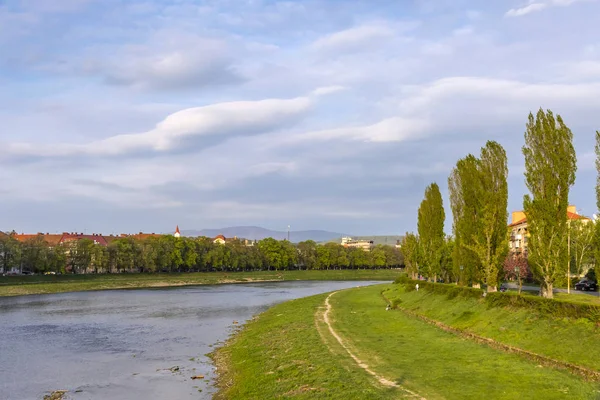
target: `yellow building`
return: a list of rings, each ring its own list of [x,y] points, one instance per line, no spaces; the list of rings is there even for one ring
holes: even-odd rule
[[[522,211],[512,211],[511,222],[508,226],[510,234],[509,243],[509,248],[512,253],[519,254],[526,252],[527,248],[529,234],[526,214]],[[588,222],[592,220],[582,215],[577,214],[576,205],[569,205],[567,209],[567,218],[569,221],[574,220],[580,220],[586,222]]]

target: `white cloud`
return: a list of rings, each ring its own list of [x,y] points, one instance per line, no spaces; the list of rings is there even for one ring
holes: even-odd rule
[[[343,141],[344,142],[352,141],[371,142],[399,142],[421,138],[427,133],[430,123],[424,120],[399,117],[391,117],[370,125],[354,126],[323,130],[312,131],[298,134],[282,139],[279,143],[290,146],[294,146],[299,142]]]
[[[549,107],[557,105],[563,105],[569,108],[576,107],[593,107],[600,104],[600,99],[597,95],[600,91],[600,83],[572,84],[533,84],[511,80],[471,77],[453,77],[438,80],[413,90],[414,95],[400,102],[399,107],[406,112],[418,112],[432,107],[434,102],[446,101],[448,105],[457,105],[464,106],[466,100],[470,104],[482,104],[483,101],[500,103],[511,105],[511,109],[529,110],[533,107]],[[483,109],[483,105],[476,108]]]
[[[77,155],[115,156],[147,151],[164,152],[189,146],[185,139],[202,138],[211,138],[221,139],[231,137],[264,133],[296,121],[311,107],[311,100],[305,97],[289,99],[271,99],[256,101],[241,101],[217,104],[186,109],[170,115],[162,121],[153,129],[143,133],[118,135],[86,144],[57,144],[45,145],[26,143],[13,143],[5,146],[5,150],[10,155],[58,157]]]
[[[316,40],[312,45],[313,48],[324,53],[338,53],[360,51],[365,51],[377,45],[378,43],[395,35],[395,31],[390,27],[385,24],[372,24],[368,25],[362,25],[327,35]]]
[[[527,5],[519,8],[513,8],[506,12],[505,16],[510,17],[518,17],[522,16],[536,12],[541,11],[549,7],[559,6],[564,7],[569,6],[573,4],[584,0],[548,0],[544,2],[537,2],[534,0]]]
[[[451,45],[444,43],[428,43],[423,46],[421,50],[423,54],[428,55],[438,56],[449,55],[453,53],[453,48]]]
[[[104,7],[94,8],[94,16],[63,14],[8,15],[0,5],[0,29],[8,19],[10,32],[0,36],[2,59],[0,118],[3,130],[0,147],[3,205],[19,204],[21,215],[10,213],[4,223],[10,226],[28,220],[50,224],[43,218],[29,218],[32,209],[78,225],[78,218],[66,212],[59,217],[52,203],[90,205],[89,215],[98,223],[125,229],[136,221],[183,220],[200,227],[209,221],[259,224],[264,220],[286,220],[295,215],[318,227],[325,215],[342,224],[346,216],[356,216],[356,229],[407,230],[414,222],[414,211],[389,223],[396,209],[416,209],[426,182],[445,180],[453,163],[467,152],[477,152],[486,139],[496,139],[505,146],[513,166],[522,163],[521,147],[527,114],[542,106],[561,114],[576,136],[581,166],[590,165],[582,149],[591,148],[600,101],[600,88],[596,73],[598,33],[594,29],[594,6],[571,8],[580,14],[577,20],[560,20],[559,10],[574,1],[515,0],[500,11],[526,16],[540,10],[535,31],[523,33],[522,27],[495,18],[498,5],[491,2],[432,0],[435,12],[419,15],[424,28],[412,31],[401,21],[407,10],[399,1],[358,14],[365,2],[210,2],[201,6],[189,1],[168,4],[153,0],[114,10]],[[106,209],[117,211],[132,206],[157,206],[162,212],[128,213],[125,218],[104,217]],[[511,171],[511,196],[520,201],[522,174]],[[578,177],[577,183],[593,189],[585,173]],[[155,109],[133,111],[134,106],[156,103]],[[376,210],[385,219],[377,222],[365,214]],[[63,70],[39,69],[39,65],[64,65]],[[225,14],[235,26],[222,22]],[[30,36],[15,35],[20,28]],[[300,5],[287,11],[277,8]],[[390,204],[374,204],[376,198]],[[559,23],[564,29],[551,29]]]
[[[102,76],[108,84],[130,86],[141,89],[187,89],[197,87],[215,86],[240,82],[245,79],[233,68],[230,50],[225,41],[169,32],[164,32],[156,35],[147,44],[134,46],[124,46],[117,49],[104,51],[115,51],[116,55],[97,57],[98,49],[84,61],[80,67],[85,73]]]
[[[320,87],[316,89],[311,93],[316,96],[321,96],[335,93],[341,91],[346,90],[346,87],[337,85],[336,86],[332,86]]]
[[[574,63],[567,66],[570,76],[573,76],[579,79],[592,78],[596,78],[600,77],[600,61],[594,61],[588,60]]]
[[[520,8],[511,9],[504,14],[508,17],[517,17],[526,15],[535,12],[540,11],[547,8],[548,4],[544,3],[532,3]]]

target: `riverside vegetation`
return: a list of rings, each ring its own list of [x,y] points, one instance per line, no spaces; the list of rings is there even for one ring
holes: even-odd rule
[[[285,240],[280,241],[270,238],[262,239],[252,246],[247,246],[240,240],[234,239],[222,244],[214,243],[212,239],[205,237],[191,238],[166,235],[139,240],[132,237],[117,238],[105,246],[98,245],[89,239],[83,239],[70,243],[51,246],[44,241],[44,236],[40,235],[21,243],[12,235],[0,236],[0,271],[9,271],[13,269],[38,273],[46,272],[80,274],[93,273],[214,272],[254,271],[356,269],[371,269],[397,267],[403,264],[400,250],[390,245],[377,245],[368,252],[358,248],[347,248],[337,243],[318,244],[310,240],[295,244]]]
[[[533,305],[534,296],[499,293],[483,298],[481,290],[429,283],[416,292],[413,282],[405,278],[396,284],[380,285],[351,289],[292,301],[275,306],[250,322],[212,355],[218,368],[218,399],[239,398],[252,399],[290,397],[305,399],[321,398],[342,399],[442,398],[449,399],[514,398],[545,399],[591,399],[600,397],[598,360],[600,356],[600,338],[595,314],[585,311],[580,318],[565,317],[550,306]],[[331,306],[329,322],[345,347],[332,335],[323,317],[327,298]],[[420,315],[454,330],[448,331],[422,320]],[[395,306],[390,312],[385,309],[386,298]],[[474,334],[491,342],[473,340],[468,334]],[[564,367],[571,364],[582,368],[578,371]],[[524,298],[520,304],[513,303],[513,297]],[[391,386],[379,382],[383,379],[393,382]],[[523,352],[503,351],[509,347]],[[374,375],[364,372],[366,366]],[[528,353],[540,355],[532,358]]]
[[[139,274],[83,274],[19,276],[0,277],[0,296],[7,296],[39,294],[94,290],[143,288],[148,287],[160,287],[192,285],[254,282],[304,280],[349,280],[392,281],[398,276],[398,269],[331,269],[329,270],[314,270],[230,272],[174,273],[166,274],[149,273]]]
[[[524,156],[526,186],[529,192],[523,198],[523,208],[527,218],[526,248],[509,246],[509,234],[506,226],[508,195],[508,162],[506,152],[498,142],[488,141],[481,150],[479,157],[469,154],[457,161],[447,181],[452,215],[452,237],[444,234],[445,213],[439,186],[434,182],[427,187],[417,215],[418,232],[405,234],[402,246],[405,265],[412,278],[421,276],[431,281],[442,280],[478,288],[486,286],[488,292],[495,292],[503,279],[532,279],[540,284],[542,297],[552,298],[554,286],[566,286],[569,279],[578,278],[595,267],[597,277],[600,269],[600,223],[568,219],[569,191],[575,180],[577,165],[572,133],[560,116],[541,109],[534,115],[530,112],[526,126],[522,151]],[[596,165],[598,172],[596,187],[597,207],[600,211],[600,130],[596,135]]]

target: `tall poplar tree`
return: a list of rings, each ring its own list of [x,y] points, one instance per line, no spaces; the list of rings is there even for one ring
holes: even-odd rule
[[[522,149],[525,159],[525,181],[530,193],[524,196],[524,210],[527,216],[529,236],[528,251],[528,259],[533,273],[541,282],[541,296],[553,298],[553,288],[555,280],[566,272],[567,258],[567,207],[570,187],[574,184],[577,165],[572,133],[559,115],[555,117],[550,110],[544,112],[541,108],[535,117],[530,112],[525,134],[525,144]]]
[[[450,201],[453,217],[453,233],[455,240],[454,258],[453,256],[455,274],[460,278],[461,283],[472,282],[475,287],[479,287],[484,278],[476,255],[468,245],[472,243],[478,230],[479,219],[478,214],[480,210],[481,188],[479,176],[479,160],[474,156],[470,154],[459,160],[448,179]]]
[[[402,241],[401,248],[401,252],[403,256],[406,272],[410,275],[412,279],[417,279],[419,270],[419,249],[420,249],[418,237],[413,233],[409,233],[407,232],[404,237]]]
[[[428,278],[435,281],[436,277],[440,273],[442,252],[444,244],[445,235],[443,230],[444,226],[445,214],[443,206],[443,202],[439,188],[436,183],[433,183],[426,188],[424,198],[420,205],[418,212],[418,229],[419,239],[421,246],[425,271]]]
[[[488,292],[497,292],[498,279],[508,248],[508,232],[506,227],[508,199],[508,186],[507,181],[508,169],[506,152],[501,145],[494,141],[488,141],[482,149],[477,171],[479,180],[479,185],[475,227],[477,230],[470,242],[466,243],[466,247],[470,249],[476,254],[484,276]]]
[[[479,159],[471,154],[458,161],[448,180],[453,218],[453,229],[456,240],[455,256],[459,256],[458,265],[464,269],[457,271],[464,280],[464,273],[476,288],[485,281],[490,292],[497,291],[498,278],[508,248],[506,223],[507,213],[508,191],[507,178],[508,170],[506,153],[500,144],[489,140],[482,149]]]

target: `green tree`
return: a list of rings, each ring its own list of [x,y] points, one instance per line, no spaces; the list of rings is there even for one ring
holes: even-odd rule
[[[566,272],[567,256],[567,211],[570,186],[574,185],[577,166],[572,133],[558,114],[556,118],[550,110],[544,112],[541,108],[535,117],[530,113],[526,128],[523,152],[525,159],[525,180],[530,193],[524,196],[524,210],[527,216],[529,233],[528,260],[533,273],[541,282],[541,295],[552,299],[554,282]]]
[[[363,249],[355,247],[350,247],[346,249],[349,262],[349,267],[355,269],[366,268],[370,267],[370,261],[369,252],[363,250]]]
[[[100,245],[95,245],[92,250],[92,264],[95,273],[103,273],[108,271],[109,265],[109,256],[107,247]]]
[[[77,274],[86,273],[91,269],[92,265],[94,249],[95,244],[92,240],[85,238],[74,241],[75,242],[69,243],[70,253],[70,263],[73,272]]]
[[[575,272],[578,278],[579,277],[586,273],[593,260],[593,256],[595,229],[596,231],[594,224],[586,220],[573,220],[568,222],[569,225],[571,245],[570,251],[571,259],[571,273]]]
[[[297,247],[299,252],[299,264],[307,270],[311,270],[316,268],[317,260],[317,243],[311,240],[307,240],[299,243]]]
[[[423,253],[424,268],[426,276],[431,280],[435,280],[441,269],[441,253],[444,243],[444,224],[445,214],[443,206],[443,202],[439,188],[436,183],[433,183],[426,188],[424,198],[420,205],[418,212],[418,232]]]
[[[226,271],[230,265],[231,257],[231,250],[228,246],[222,245],[217,244],[211,249],[207,255],[207,261],[211,268],[217,270]]]
[[[110,248],[109,252],[111,253],[110,258],[114,268],[118,271],[125,271],[132,272],[136,267],[136,263],[141,261],[138,255],[139,253],[135,239],[128,237],[119,238],[110,243]]]
[[[477,182],[479,186],[477,208],[475,215],[476,221],[474,225],[476,231],[469,242],[462,244],[474,252],[478,259],[481,266],[488,293],[497,291],[498,280],[508,248],[508,232],[506,227],[508,196],[508,186],[507,182],[508,172],[507,158],[505,151],[501,145],[493,141],[488,141],[481,151],[481,155],[478,161],[476,173],[478,177]]]
[[[156,272],[157,268],[157,252],[159,244],[158,237],[151,236],[146,239],[142,241],[138,244],[140,253],[139,260],[137,260],[137,264],[141,272]]]
[[[283,268],[285,264],[285,257],[283,253],[283,248],[280,242],[275,239],[271,238],[266,238],[259,241],[257,245],[259,249],[264,257],[268,270],[271,270],[271,268],[278,270]]]
[[[337,246],[342,246],[335,243],[327,243],[317,247],[317,263],[318,269],[324,269],[328,270],[336,265],[337,252]]]
[[[22,245],[21,264],[23,269],[33,272],[46,272],[48,261],[48,245],[44,240],[43,235],[39,235],[34,238],[26,240]]]
[[[403,254],[406,271],[412,279],[417,279],[419,274],[419,267],[418,263],[419,257],[419,238],[413,233],[409,233],[407,232],[402,240],[401,249],[402,254]]]
[[[384,248],[383,245],[377,245],[372,249],[370,253],[372,262],[372,266],[376,268],[382,268],[386,266],[386,253]]]
[[[286,240],[280,241],[282,255],[282,263],[283,261],[282,269],[294,269],[298,266],[299,255],[298,250],[294,244]]]
[[[65,273],[68,261],[68,256],[69,248],[63,244],[59,244],[48,249],[48,271],[52,271],[58,273]]]
[[[444,282],[450,282],[454,279],[453,262],[453,258],[454,252],[455,242],[453,237],[449,236],[444,242],[441,254],[441,276]]]
[[[197,243],[193,239],[187,238],[179,238],[182,242],[182,256],[183,266],[186,271],[190,271],[196,268],[198,258],[198,254],[196,248]]]
[[[400,251],[395,246],[387,245],[383,245],[383,249],[385,253],[386,260],[385,262],[385,266],[391,268],[396,268],[400,267],[403,263],[403,257]]]
[[[22,245],[15,237],[15,231],[9,235],[0,237],[0,269],[5,272],[8,272],[13,269],[17,269],[20,270],[21,264],[22,249]]]

